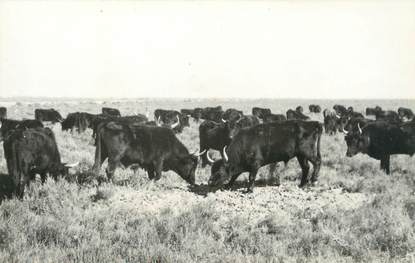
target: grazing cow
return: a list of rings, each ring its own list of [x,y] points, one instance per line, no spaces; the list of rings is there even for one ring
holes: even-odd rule
[[[309,117],[303,114],[303,113],[296,110],[296,111],[290,109],[286,112],[287,120],[306,120],[310,119]]]
[[[383,111],[381,110],[383,109],[379,106],[377,106],[374,108],[367,107],[366,110],[366,115],[368,116],[372,115],[370,116],[375,116],[377,112]]]
[[[230,178],[226,188],[230,188],[239,175],[244,172],[249,172],[249,179],[247,191],[252,192],[257,172],[260,167],[269,164],[282,161],[286,163],[296,156],[302,169],[302,177],[300,187],[306,186],[309,182],[308,174],[309,168],[308,160],[313,164],[313,172],[311,178],[312,184],[316,184],[321,163],[320,146],[320,140],[322,132],[322,127],[320,123],[313,121],[308,122],[300,121],[284,121],[257,125],[250,128],[242,129],[234,138],[231,142],[228,147],[224,147],[223,152],[224,159],[216,161],[211,170],[211,176],[209,180],[209,185],[217,185],[221,184]]]
[[[279,121],[283,121],[287,120],[286,116],[282,114],[267,114],[269,115],[265,115],[263,119],[263,123],[267,123]]]
[[[413,120],[414,118],[414,114],[412,110],[408,108],[400,107],[398,109],[398,114],[401,120],[401,121],[405,121],[405,119],[408,120]]]
[[[406,154],[412,156],[415,152],[415,122],[408,122],[400,125],[382,121],[374,121],[362,127],[358,126],[358,132],[350,132],[344,137],[348,148],[347,149],[346,156],[351,157],[359,153],[363,153],[375,159],[380,160],[380,168],[390,175],[390,155],[395,154]]]
[[[37,120],[28,120],[30,119],[24,120],[4,119],[0,120],[0,141],[2,141],[6,136],[7,138],[8,133],[15,129],[25,129],[43,127],[43,123]]]
[[[321,107],[318,105],[313,104],[309,105],[309,111],[313,113],[320,113],[321,111]]]
[[[243,116],[243,112],[233,108],[230,108],[225,111],[222,116],[222,121],[227,121],[232,122],[236,121],[242,117]]]
[[[75,129],[80,133],[84,132],[88,127],[92,128],[93,119],[94,114],[92,114],[84,112],[75,112],[73,113],[69,113],[66,118],[62,121],[61,125],[62,127],[62,131],[72,130]]]
[[[260,119],[264,119],[264,117],[269,115],[271,114],[271,110],[269,108],[265,108],[253,107],[252,110],[252,115],[253,115]]]
[[[333,108],[335,111],[337,115],[342,116],[346,114],[347,112],[347,111],[346,107],[342,105],[337,104],[333,106]]]
[[[219,123],[209,120],[205,120],[200,124],[199,129],[199,135],[200,151],[201,153],[202,167],[204,167],[208,164],[214,162],[210,158],[208,154],[209,149],[212,149],[222,152],[223,147],[229,144],[231,140],[229,134],[229,129],[227,123]]]
[[[119,110],[115,108],[106,107],[102,107],[102,114],[104,115],[116,117],[121,117],[121,114]]]
[[[295,111],[299,113],[303,113],[303,107],[301,106],[297,106],[295,110]]]
[[[376,120],[379,121],[385,121],[393,123],[400,123],[401,121],[397,112],[389,110],[385,111],[377,111],[375,115]]]
[[[108,166],[106,170],[108,179],[112,180],[113,175],[117,166],[121,164],[127,167],[133,164],[137,164],[146,170],[150,179],[160,180],[162,171],[172,170],[182,177],[187,183],[195,185],[195,170],[199,159],[196,155],[189,153],[185,146],[177,139],[172,130],[162,127],[155,127],[143,125],[132,125],[117,121],[111,121],[111,122],[99,124],[96,143],[95,162],[93,168],[94,173],[98,176],[102,164],[108,157]]]
[[[4,141],[4,151],[9,175],[13,181],[15,189],[15,193],[18,197],[23,198],[24,188],[30,184],[30,180],[34,179],[36,174],[40,174],[43,183],[46,179],[46,174],[49,173],[56,180],[58,175],[67,175],[69,167],[73,167],[77,164],[68,165],[61,162],[60,156],[54,135],[51,129],[47,128],[36,128],[34,129],[16,129],[10,132]]]
[[[53,124],[57,122],[62,122],[63,120],[63,119],[59,112],[52,108],[50,109],[35,109],[35,119],[42,122],[45,121],[49,121],[53,123]]]
[[[199,118],[196,114],[194,109],[181,109],[180,112],[184,119],[185,118],[189,119],[189,117],[193,117],[193,119],[197,122],[199,121],[200,117],[199,115]]]
[[[5,107],[0,107],[0,120],[3,119],[7,119],[7,108]]]

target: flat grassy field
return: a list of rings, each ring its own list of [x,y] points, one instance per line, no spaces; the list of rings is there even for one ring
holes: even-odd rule
[[[43,186],[38,179],[27,189],[23,200],[5,199],[0,203],[0,262],[376,262],[415,262],[415,161],[413,157],[400,155],[391,157],[391,176],[379,170],[379,162],[361,154],[351,158],[345,157],[346,145],[342,134],[331,136],[323,135],[321,144],[322,164],[318,186],[301,190],[298,186],[301,170],[296,160],[291,160],[286,167],[281,163],[276,171],[281,177],[281,186],[268,185],[274,175],[270,175],[267,167],[261,168],[253,194],[244,194],[247,175],[240,176],[237,189],[230,191],[210,189],[206,186],[211,167],[197,169],[196,176],[199,186],[192,188],[173,172],[165,172],[159,182],[150,181],[143,170],[117,169],[114,184],[106,183],[98,187],[88,176],[93,163],[95,147],[90,144],[91,130],[83,134],[62,132],[59,124],[50,127],[55,133],[63,162],[81,162],[68,178],[56,182],[49,178]],[[327,109],[338,103],[354,107],[356,111],[364,111],[364,107],[379,105],[386,109],[396,110],[400,105],[415,109],[415,100],[368,101],[352,100],[340,101],[312,100],[137,99],[115,100],[64,99],[48,100],[26,98],[22,99],[0,99],[0,106],[7,106],[9,118],[34,118],[34,108],[55,108],[65,117],[69,112],[84,111],[98,114],[102,106],[116,107],[125,115],[136,113],[153,112],[155,108],[175,109],[222,105],[225,109],[231,107],[241,109],[249,115],[253,106],[270,107],[274,113],[284,113],[287,109],[302,105],[305,113],[315,120],[323,121],[322,114],[308,114],[308,105],[314,102]],[[191,120],[191,126],[177,136],[191,152],[199,148],[198,124]],[[2,149],[0,155],[0,190],[7,188],[7,168]],[[100,173],[104,174],[105,162]]]

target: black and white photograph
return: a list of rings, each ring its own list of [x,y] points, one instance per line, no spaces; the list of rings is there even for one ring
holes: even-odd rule
[[[72,1],[2,0],[0,4],[0,262],[120,262],[214,262],[337,263],[360,262],[415,263],[415,21],[415,1],[371,0],[177,1]]]

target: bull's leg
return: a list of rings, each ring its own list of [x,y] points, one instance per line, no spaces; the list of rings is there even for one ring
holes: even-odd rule
[[[318,180],[318,177],[321,165],[321,158],[319,154],[318,156],[314,156],[308,160],[312,163],[313,167],[313,172],[311,178],[311,183],[315,186]]]
[[[235,181],[241,173],[237,173],[232,175],[230,180],[224,187],[224,189],[230,189],[233,185]]]
[[[108,165],[106,169],[107,178],[112,181],[113,180],[113,176],[117,167],[119,164],[120,160],[118,159],[110,159],[109,157],[108,161]]]
[[[150,166],[146,168],[148,175],[150,180],[154,180],[155,175],[154,174],[154,168],[151,164]]]
[[[278,173],[274,178],[274,174],[277,167],[277,162],[273,163],[272,162],[269,166],[269,171],[270,177],[273,181],[273,185],[279,186],[280,184],[280,178]]]
[[[156,160],[154,164],[155,174],[155,178],[154,178],[156,181],[160,179],[161,177],[162,172],[163,168],[163,161],[161,158],[160,160]]]
[[[308,163],[308,160],[303,156],[297,156],[297,159],[299,163],[302,170],[302,176],[301,181],[299,187],[304,187],[308,182],[308,175],[310,167]]]
[[[390,155],[385,155],[387,156],[382,157],[380,165],[381,169],[386,172],[386,174],[390,175]]]
[[[247,193],[252,193],[253,191],[255,181],[258,170],[258,168],[254,168],[254,170],[251,170],[249,174],[249,178],[247,190]]]

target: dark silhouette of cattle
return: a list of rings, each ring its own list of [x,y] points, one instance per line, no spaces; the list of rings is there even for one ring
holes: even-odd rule
[[[25,129],[43,127],[43,123],[37,120],[29,120],[31,119],[23,120],[4,119],[0,119],[0,141],[1,141],[6,137],[8,136],[8,133],[15,129],[20,129],[25,130]]]
[[[179,133],[183,131],[184,127],[190,127],[189,121],[189,117],[185,114],[181,114],[180,112],[173,110],[156,109],[154,113],[155,120],[159,127],[160,126],[168,127],[174,130],[174,132]]]
[[[309,104],[309,111],[313,113],[319,113],[321,112],[321,108],[320,106],[315,104],[311,104],[310,106]]]
[[[345,137],[347,148],[346,156],[351,157],[359,153],[363,153],[377,160],[380,160],[380,168],[390,175],[390,155],[397,154],[406,154],[412,156],[415,152],[415,122],[407,122],[402,125],[390,123],[386,121],[374,121],[376,122],[371,122],[362,127],[358,126],[358,131],[348,133]]]
[[[172,130],[162,127],[155,127],[143,125],[133,125],[115,121],[100,124],[97,131],[95,162],[93,168],[94,173],[98,176],[102,164],[108,157],[108,166],[106,170],[108,179],[112,180],[115,169],[121,164],[127,167],[135,163],[146,170],[150,179],[158,180],[161,176],[162,171],[172,170],[182,177],[189,184],[195,184],[195,171],[198,161],[198,157],[188,152],[187,148],[177,139]]]
[[[44,182],[48,173],[56,180],[58,175],[67,175],[69,167],[73,167],[77,164],[68,165],[61,162],[59,151],[56,142],[55,137],[51,129],[47,128],[37,128],[33,129],[15,129],[11,131],[4,141],[4,151],[9,175],[12,179],[14,186],[16,196],[23,197],[25,187],[29,185],[30,181],[34,179],[36,174],[40,174],[42,182]]]
[[[303,107],[301,106],[297,106],[295,110],[296,112],[303,113]]]
[[[333,106],[334,111],[335,109],[336,114],[340,116],[340,117],[344,116],[347,112],[347,111],[346,107],[342,105],[337,104]]]
[[[208,164],[213,163],[213,159],[210,159],[208,151],[212,149],[222,152],[223,147],[229,144],[231,140],[230,138],[228,125],[225,123],[219,123],[209,120],[205,120],[200,124],[199,129],[199,137],[200,149],[199,147],[201,153],[202,167],[204,167]]]
[[[222,120],[225,121],[233,122],[238,120],[243,117],[243,112],[239,110],[232,108],[230,108],[225,111],[222,116]]]
[[[109,116],[116,117],[121,117],[121,114],[119,110],[115,108],[106,107],[102,107],[102,114]]]
[[[211,170],[211,176],[209,180],[209,185],[220,185],[230,178],[229,182],[225,187],[230,188],[239,175],[244,172],[249,172],[249,179],[247,191],[252,192],[257,172],[260,167],[269,164],[282,161],[287,162],[296,156],[302,169],[302,177],[300,187],[307,185],[310,182],[308,176],[309,168],[309,160],[313,165],[313,172],[311,178],[311,183],[316,184],[321,163],[320,146],[320,140],[322,132],[322,126],[318,122],[312,121],[308,122],[300,121],[284,121],[257,125],[250,128],[242,129],[234,138],[229,145],[223,149],[223,154],[224,158],[215,162]]]
[[[381,110],[383,111],[378,111],[375,113],[375,117],[377,121],[386,121],[392,123],[400,123],[401,121],[401,120],[397,112],[389,110],[385,111]]]
[[[252,110],[252,115],[256,116],[258,118],[263,120],[265,116],[271,115],[271,110],[268,108],[253,107]]]
[[[54,123],[63,121],[63,119],[60,113],[54,109],[52,108],[48,109],[35,109],[34,114],[35,112],[35,119],[41,122],[46,122],[46,121]]]
[[[296,111],[290,109],[286,111],[287,120],[306,120],[310,119],[309,117],[305,115],[301,112],[296,110]]]
[[[379,106],[377,106],[373,108],[369,107],[366,108],[366,115],[369,116],[375,116],[377,112],[383,111],[381,110],[383,109]]]
[[[405,121],[409,120],[409,121],[414,119],[414,114],[412,110],[408,108],[403,107],[399,107],[398,110],[398,114],[401,121]]]

